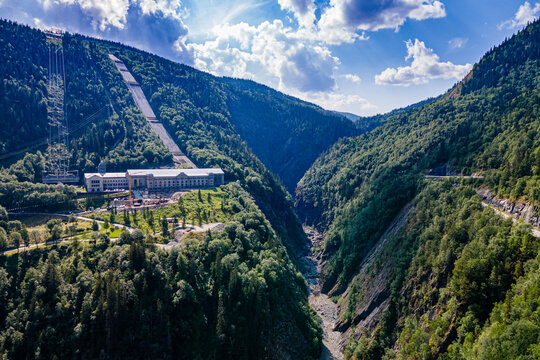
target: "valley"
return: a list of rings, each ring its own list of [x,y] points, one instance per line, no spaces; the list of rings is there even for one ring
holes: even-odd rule
[[[330,111],[249,80],[215,76],[123,44],[70,33],[58,35],[65,58],[65,118],[71,129],[65,145],[69,152],[69,168],[86,187],[43,183],[51,160],[46,141],[50,108],[47,90],[48,38],[43,31],[0,19],[0,42],[10,46],[11,52],[0,53],[0,106],[6,129],[0,136],[0,359],[100,358],[369,360],[384,359],[430,359],[453,360],[492,359],[536,359],[540,355],[539,294],[540,258],[540,20],[534,21],[483,56],[466,77],[438,97],[370,118]],[[106,176],[113,185],[105,189]]]

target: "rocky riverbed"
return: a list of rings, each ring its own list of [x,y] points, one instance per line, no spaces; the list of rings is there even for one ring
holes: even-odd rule
[[[303,259],[305,267],[304,275],[309,285],[309,302],[316,311],[321,321],[321,325],[323,329],[323,349],[320,360],[343,360],[343,355],[340,346],[340,332],[333,330],[337,319],[337,305],[325,294],[321,292],[320,276],[321,272],[321,257],[317,250],[319,247],[323,237],[320,233],[310,228],[304,228],[305,231],[311,241],[311,245],[307,248]]]

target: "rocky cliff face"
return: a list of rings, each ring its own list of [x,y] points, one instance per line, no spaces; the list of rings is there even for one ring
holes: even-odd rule
[[[487,189],[483,188],[476,191],[483,201],[498,208],[499,209],[518,219],[520,219],[530,224],[534,227],[539,228],[540,224],[539,208],[538,205],[531,204],[527,202],[513,201],[506,199],[499,199]]]
[[[404,207],[387,229],[366,259],[360,266],[359,271],[338,302],[338,318],[334,328],[342,333],[340,344],[344,348],[352,334],[356,339],[360,337],[363,331],[371,332],[378,324],[384,310],[387,309],[391,291],[391,283],[395,276],[395,262],[393,256],[401,245],[397,240],[396,233],[404,226],[415,204],[411,202]]]

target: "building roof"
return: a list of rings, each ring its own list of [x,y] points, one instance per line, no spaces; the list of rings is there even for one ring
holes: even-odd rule
[[[96,176],[98,177],[105,178],[124,178],[126,177],[126,173],[122,172],[110,172],[108,173],[101,174],[99,173],[85,173],[84,175],[85,179]]]
[[[134,176],[134,175],[145,176],[151,175],[157,177],[176,177],[182,173],[189,177],[200,176],[206,176],[210,174],[216,174],[220,175],[225,173],[219,168],[198,168],[194,169],[129,169],[125,172],[109,172],[104,174],[96,173],[84,173],[85,180],[94,176],[104,178],[126,178],[127,174]]]
[[[128,169],[127,171],[131,176],[138,175],[152,175],[158,177],[176,177],[182,173],[189,177],[192,176],[205,176],[211,174],[225,174],[222,170],[218,168],[198,168],[194,169]]]

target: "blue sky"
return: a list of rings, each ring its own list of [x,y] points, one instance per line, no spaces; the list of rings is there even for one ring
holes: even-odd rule
[[[505,0],[267,0],[0,0],[0,17],[42,28],[51,26],[98,37],[123,42],[217,75],[248,78],[330,109],[368,115],[390,111],[442,93],[463,77],[483,54],[526,25],[540,14],[540,2]]]

